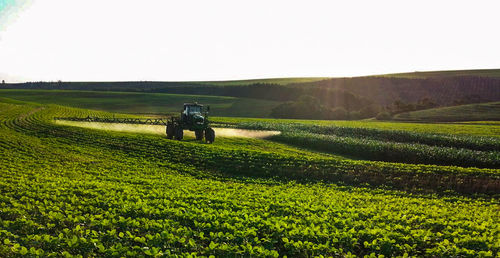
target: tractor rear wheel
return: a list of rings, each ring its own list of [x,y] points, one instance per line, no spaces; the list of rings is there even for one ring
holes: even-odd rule
[[[178,140],[182,140],[183,138],[183,131],[182,127],[178,126],[179,127],[175,127],[175,139]]]
[[[205,129],[205,138],[207,143],[213,143],[215,139],[215,132],[212,128],[209,128]]]
[[[166,129],[166,134],[168,139],[173,139],[174,135],[174,126],[171,124],[167,124]]]
[[[195,132],[196,140],[202,140],[203,138],[203,130],[196,130]]]

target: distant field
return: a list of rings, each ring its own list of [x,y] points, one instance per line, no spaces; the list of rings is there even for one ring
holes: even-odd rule
[[[384,77],[407,78],[416,78],[414,79],[431,78],[445,77],[456,76],[472,76],[493,77],[500,78],[500,69],[480,69],[476,70],[462,70],[440,71],[428,71],[416,72],[402,73],[390,74],[378,75]]]
[[[213,81],[191,82],[193,83],[208,84],[212,85],[225,86],[229,86],[246,85],[258,83],[270,83],[286,85],[286,84],[297,83],[314,82],[329,79],[329,77],[303,77],[295,78],[279,78],[259,79],[239,80],[217,81]]]
[[[306,94],[319,99],[318,103],[329,108],[342,107],[350,111],[360,111],[370,105],[384,107],[392,104],[397,100],[402,100],[407,103],[415,103],[424,98],[430,98],[441,106],[448,106],[459,101],[463,101],[474,97],[479,102],[500,101],[500,69],[493,70],[444,71],[379,75],[344,78],[313,77],[309,78],[277,78],[242,80],[216,81],[153,81],[65,82],[42,82],[8,83],[0,85],[0,89],[72,90],[85,91],[152,93],[215,96],[221,96],[283,102],[296,101]],[[277,103],[261,102],[265,113],[256,110],[254,115],[246,113],[242,116],[240,111],[227,110],[219,115],[232,116],[269,117],[268,107]],[[247,112],[253,112],[253,105],[244,105]],[[292,117],[296,118],[305,117],[296,114],[284,117]],[[363,119],[374,115],[364,113]],[[452,77],[457,75],[468,75],[468,77]],[[125,110],[112,110],[116,112],[130,112]],[[317,115],[316,118],[329,117],[322,115]],[[240,107],[232,106],[236,110]],[[86,108],[92,108],[87,106],[80,106]]]
[[[45,104],[56,104],[74,107],[115,112],[135,114],[163,114],[175,112],[179,112],[182,108],[183,103],[196,101],[202,104],[207,104],[211,106],[211,114],[221,116],[269,117],[271,109],[281,102],[264,100],[217,96],[152,93],[110,92],[95,91],[35,90],[0,90],[0,96],[23,101],[34,102]]]
[[[485,120],[500,121],[500,102],[490,102],[488,103],[484,103],[464,105],[448,107],[430,109],[411,112],[400,114],[394,117],[395,120],[415,121],[436,122],[467,121],[480,121]]]

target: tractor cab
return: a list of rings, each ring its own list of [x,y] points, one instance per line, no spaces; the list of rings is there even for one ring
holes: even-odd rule
[[[203,105],[202,105],[195,103],[186,103],[184,104],[183,115],[188,116],[192,116],[196,114],[201,114],[202,112]]]
[[[202,105],[195,103],[186,103],[185,102],[183,111],[181,113],[181,120],[189,124],[196,125],[203,124],[205,119],[205,118],[202,113],[203,111],[203,105]]]

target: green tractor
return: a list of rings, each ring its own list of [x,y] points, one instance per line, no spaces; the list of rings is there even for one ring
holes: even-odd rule
[[[215,132],[209,125],[208,116],[209,106],[207,106],[205,110],[204,106],[197,103],[185,103],[183,110],[180,115],[180,117],[173,117],[167,122],[166,131],[167,138],[170,139],[183,140],[183,130],[189,130],[195,132],[196,140],[203,140],[204,136],[207,143],[213,143],[215,139]]]

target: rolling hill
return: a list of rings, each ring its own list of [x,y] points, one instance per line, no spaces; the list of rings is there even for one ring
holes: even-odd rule
[[[17,100],[47,104],[57,104],[66,106],[125,113],[134,114],[158,114],[160,115],[168,113],[179,112],[182,108],[183,103],[196,101],[202,104],[210,105],[212,114],[219,116],[260,117],[269,117],[272,108],[281,102],[254,99],[229,97],[198,95],[186,95],[155,93],[119,92],[53,90],[0,90],[0,96]]]
[[[32,82],[1,85],[0,88],[23,89],[54,89],[147,92],[200,95],[226,96],[283,101],[295,100],[302,95],[312,95],[318,97],[324,96],[327,90],[337,90],[350,92],[364,98],[374,104],[385,106],[391,104],[396,100],[401,100],[407,102],[416,102],[423,98],[430,98],[442,106],[450,105],[455,101],[474,96],[482,102],[500,101],[500,69],[482,70],[442,71],[407,73],[345,78],[283,78],[229,81],[165,82],[158,81],[116,82]]]
[[[394,117],[394,120],[414,121],[437,122],[466,121],[486,121],[491,120],[500,121],[500,102],[491,102],[487,103],[474,104],[437,108],[417,111],[399,114]]]
[[[392,74],[360,77],[342,78],[283,78],[229,81],[167,82],[153,82],[149,81],[127,82],[32,82],[1,85],[5,89],[71,90],[88,91],[109,91],[195,95],[231,97],[241,99],[260,101],[247,106],[249,112],[255,109],[268,110],[263,113],[258,112],[248,116],[254,116],[265,117],[270,115],[270,109],[284,102],[292,102],[290,106],[282,107],[282,110],[289,110],[297,104],[305,96],[314,97],[312,103],[318,103],[318,108],[304,113],[315,113],[314,110],[326,110],[325,113],[331,112],[330,109],[341,108],[346,110],[351,117],[364,118],[373,117],[381,110],[387,110],[394,113],[411,111],[416,109],[398,110],[394,105],[396,100],[408,106],[414,106],[423,99],[440,107],[450,106],[460,104],[480,103],[500,101],[500,69],[483,70],[440,71]],[[224,115],[241,115],[238,111],[234,113],[228,109]],[[305,118],[296,114],[291,114],[284,117],[293,118]],[[320,117],[307,117],[311,119],[325,119],[325,115]],[[237,109],[245,105],[238,105],[230,109]],[[351,115],[354,111],[362,115]]]
[[[474,70],[461,70],[439,71],[420,71],[405,73],[401,73],[378,75],[382,77],[401,78],[417,79],[434,78],[451,77],[460,76],[472,76],[489,77],[500,78],[500,69],[478,69]]]

